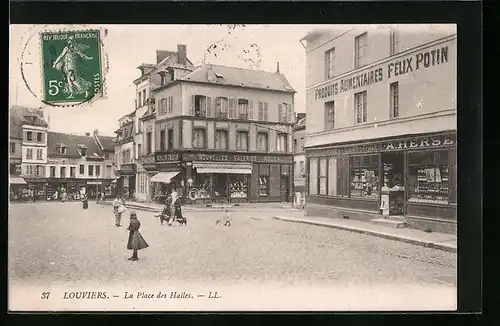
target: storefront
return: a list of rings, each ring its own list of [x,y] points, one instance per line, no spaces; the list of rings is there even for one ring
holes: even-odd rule
[[[312,204],[307,214],[318,214],[318,205],[333,206],[338,209],[337,217],[364,215],[353,212],[347,213],[341,211],[344,209],[381,214],[384,208],[388,208],[388,216],[404,216],[411,223],[421,225],[427,223],[442,230],[451,231],[456,228],[456,201],[457,197],[456,184],[457,163],[456,152],[456,132],[443,132],[431,134],[424,134],[378,140],[362,143],[307,150],[308,161],[307,174],[308,194],[307,198],[308,206]],[[329,212],[325,214],[331,216],[337,214]]]
[[[144,165],[144,168],[148,171],[148,175],[150,178],[150,182],[149,186],[152,194],[152,198],[155,202],[164,203],[167,196],[174,188],[180,196],[187,197],[186,187],[187,183],[186,174],[186,165],[182,163],[182,153],[155,153],[155,164]]]
[[[23,201],[27,199],[27,193],[28,185],[26,181],[21,177],[19,175],[15,175],[11,174],[9,177],[9,184],[10,188],[9,197],[10,201]]]
[[[26,176],[25,180],[28,184],[28,188],[32,190],[35,197],[35,200],[46,200],[47,196],[47,179],[43,178],[27,178]]]
[[[188,187],[188,199],[193,202],[228,202],[232,203],[251,202],[290,202],[292,198],[293,177],[292,176],[293,155],[246,154],[232,153],[183,153],[182,159],[186,166],[186,176]]]
[[[133,162],[132,164],[125,164],[121,165],[119,174],[120,176],[119,181],[120,194],[126,198],[133,199],[135,194],[136,174],[136,166]]]

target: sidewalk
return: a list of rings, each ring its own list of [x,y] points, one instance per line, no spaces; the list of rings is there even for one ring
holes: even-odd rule
[[[304,216],[299,218],[282,216],[274,216],[273,218],[277,220],[328,227],[380,237],[435,249],[457,253],[457,239],[456,235],[439,233],[434,232],[428,233],[420,230],[408,228],[394,228],[382,225],[379,225],[368,222],[343,219],[322,217]]]
[[[288,203],[242,203],[238,206],[232,206],[230,209],[233,211],[267,211],[271,209],[279,210],[292,211],[300,211],[294,208]],[[127,201],[125,205],[127,208],[148,211],[157,212],[161,212],[164,206],[160,204],[154,203],[147,203],[131,201]],[[183,211],[192,211],[215,212],[221,211],[225,207],[220,204],[214,204],[210,207],[207,207],[206,204],[194,204],[192,205],[186,205],[182,207]],[[112,201],[104,201],[99,204],[106,205],[112,205]]]

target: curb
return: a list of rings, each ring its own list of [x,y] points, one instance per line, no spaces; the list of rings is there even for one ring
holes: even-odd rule
[[[137,210],[155,212],[162,212],[163,208],[157,208],[140,205],[130,204],[125,204],[126,208]],[[206,212],[220,212],[223,210],[220,208],[196,208],[183,206],[183,211],[188,212],[195,212],[199,211]],[[254,212],[257,210],[264,210],[259,208],[237,208],[232,210],[233,211],[242,212],[246,211],[250,212]],[[272,209],[280,210],[297,211],[293,208],[273,208]],[[106,206],[112,206],[112,203],[105,202],[100,204]],[[268,210],[270,209],[265,209]]]
[[[322,222],[307,220],[291,218],[280,216],[273,216],[273,219],[289,222],[299,223],[320,226],[332,228],[374,236],[391,240],[394,240],[410,244],[421,246],[428,248],[450,252],[457,253],[457,248],[453,246],[411,238],[385,233],[370,230],[338,225]]]

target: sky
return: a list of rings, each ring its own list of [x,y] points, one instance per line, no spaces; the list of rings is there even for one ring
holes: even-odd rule
[[[204,61],[208,63],[274,72],[279,60],[280,72],[284,74],[297,92],[295,96],[295,112],[305,112],[305,89],[306,77],[305,50],[299,40],[319,25],[71,25],[58,26],[26,25],[10,25],[10,90],[9,99],[10,105],[21,105],[31,107],[44,107],[46,117],[50,117],[50,131],[82,134],[98,129],[101,135],[112,135],[118,126],[118,119],[134,110],[135,88],[133,82],[140,74],[137,66],[142,63],[156,63],[156,50],[164,50],[177,51],[177,44],[186,44],[188,58],[197,66]],[[89,104],[73,107],[56,107],[44,106],[40,101],[41,77],[39,32],[45,29],[89,29],[95,27],[108,30],[104,42],[104,52],[107,56],[109,67],[105,79],[106,98]],[[24,67],[24,79],[21,73],[21,56],[25,53],[24,62],[29,60],[32,64]],[[219,49],[216,54],[207,51],[211,44],[217,44]],[[38,98],[29,91],[27,85],[31,88]],[[257,46],[251,47],[254,42]]]

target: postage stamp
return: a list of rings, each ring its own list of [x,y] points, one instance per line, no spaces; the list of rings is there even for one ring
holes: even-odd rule
[[[85,102],[97,97],[102,96],[103,76],[103,69],[101,57],[100,30],[86,30],[84,31],[46,32],[40,34],[41,40],[42,62],[43,98],[46,103],[64,103]]]

